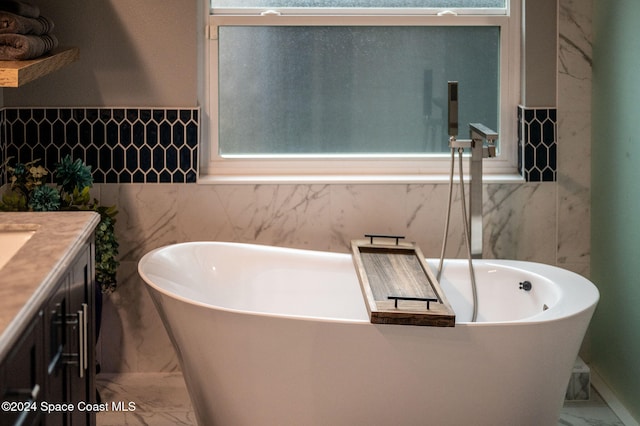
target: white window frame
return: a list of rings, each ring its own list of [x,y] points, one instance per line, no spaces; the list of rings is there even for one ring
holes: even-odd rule
[[[276,11],[252,9],[217,9],[206,17],[206,39],[204,49],[204,108],[201,123],[200,166],[199,183],[261,183],[302,182],[325,183],[378,182],[401,183],[445,181],[448,177],[451,157],[449,153],[437,154],[316,155],[249,155],[221,157],[218,153],[218,100],[217,96],[218,74],[218,26],[230,25],[337,26],[342,25],[427,26],[431,25],[462,26],[500,26],[500,130],[500,153],[497,158],[485,159],[484,172],[487,181],[521,181],[517,168],[517,110],[520,94],[520,0],[510,0],[507,7],[498,14],[481,9],[442,10],[438,9],[408,9],[386,10],[384,17],[375,10],[342,9],[338,12],[328,9],[280,9]],[[467,138],[465,123],[460,123],[460,138]],[[460,102],[464,102],[464,91],[460,92]]]

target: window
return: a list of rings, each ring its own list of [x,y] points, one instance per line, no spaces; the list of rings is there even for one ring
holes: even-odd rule
[[[506,0],[212,0],[209,22],[208,68],[209,82],[207,107],[209,151],[202,167],[204,174],[218,176],[309,176],[313,178],[335,176],[377,176],[383,179],[422,176],[447,172],[449,159],[446,94],[448,80],[458,80],[460,91],[460,138],[467,138],[465,123],[480,122],[500,132],[499,157],[484,167],[499,174],[515,170],[516,154],[515,139],[518,69],[519,19]]]

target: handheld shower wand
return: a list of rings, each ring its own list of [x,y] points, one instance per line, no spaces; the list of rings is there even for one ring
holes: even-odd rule
[[[452,138],[457,137],[458,133],[458,81],[449,81],[448,84],[448,135]]]

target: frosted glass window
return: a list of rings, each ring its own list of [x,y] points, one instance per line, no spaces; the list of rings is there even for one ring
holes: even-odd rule
[[[462,123],[479,122],[498,130],[500,75],[500,28],[492,26],[371,27],[353,26],[336,27],[328,26],[225,26],[219,28],[218,102],[220,155],[323,154],[415,154],[449,152],[447,129],[447,80],[459,81],[460,101],[459,120],[462,129],[467,127]]]
[[[211,0],[211,7],[216,8],[250,8],[254,7],[267,8],[281,8],[296,7],[319,8],[474,8],[506,8],[505,4],[506,0]]]

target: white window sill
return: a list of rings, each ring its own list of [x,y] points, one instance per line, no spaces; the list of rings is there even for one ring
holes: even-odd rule
[[[263,184],[413,184],[448,183],[449,175],[445,174],[403,175],[368,175],[334,174],[312,175],[275,175],[201,175],[196,183],[205,185],[214,184],[226,185],[231,184],[246,184],[250,185]],[[490,183],[519,184],[525,182],[524,178],[516,173],[503,173],[499,174],[484,174],[483,183]],[[454,177],[454,182],[460,182],[457,173]],[[465,175],[465,182],[469,181],[469,177]]]

